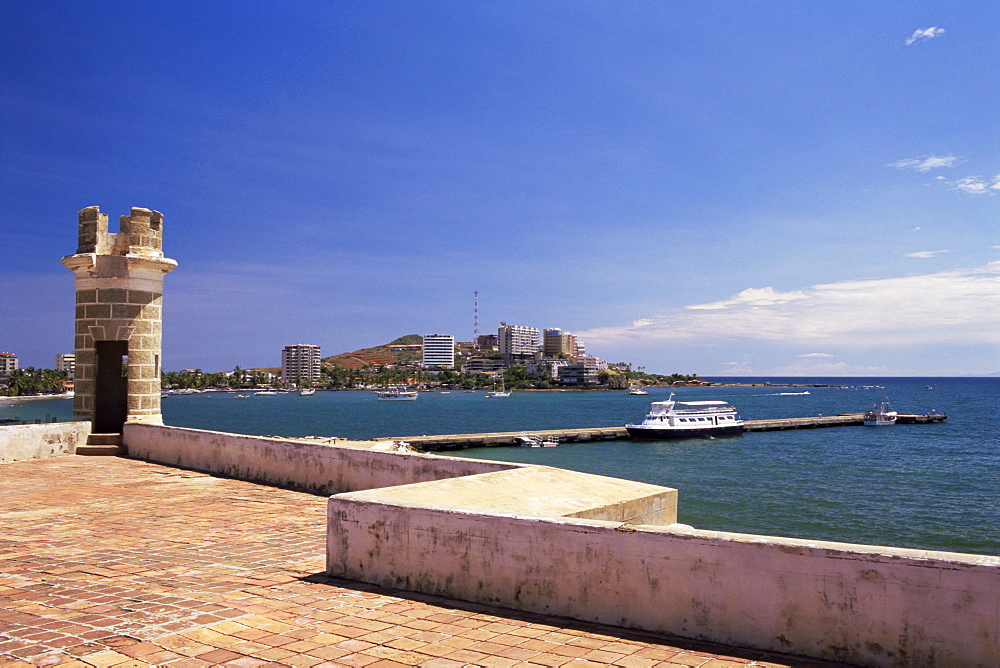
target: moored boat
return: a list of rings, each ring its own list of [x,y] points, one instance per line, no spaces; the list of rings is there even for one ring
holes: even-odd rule
[[[876,405],[873,409],[866,412],[864,416],[864,426],[891,426],[896,424],[898,413],[890,409],[889,401],[883,401],[880,405]]]
[[[394,401],[416,400],[418,396],[418,392],[417,391],[395,388],[391,388],[386,390],[378,390],[374,392],[379,400]]]
[[[637,386],[633,386],[629,388],[628,394],[634,396],[644,396],[650,393],[641,387]]]
[[[314,394],[316,390],[313,388],[303,388],[298,391],[300,396],[310,396]]]
[[[674,395],[672,392],[668,400],[653,402],[650,409],[641,424],[625,424],[628,435],[634,440],[662,440],[700,437],[736,435],[743,432],[744,424],[738,413],[736,408],[723,401],[710,400],[682,402],[673,400]]]
[[[485,398],[502,398],[511,396],[511,391],[505,390],[503,378],[501,378],[500,388],[498,391],[494,382],[494,389],[486,393]]]

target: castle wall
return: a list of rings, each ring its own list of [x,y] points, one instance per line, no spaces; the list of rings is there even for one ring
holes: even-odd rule
[[[53,423],[5,426],[0,427],[0,463],[55,457],[74,454],[77,446],[85,444],[91,429],[90,422],[65,422],[63,423]]]
[[[885,666],[1000,666],[1000,558],[698,530],[676,524],[676,490],[542,467],[369,450],[134,423],[125,426],[125,442],[132,456],[248,479],[335,493],[328,501],[327,572],[338,577],[510,608],[860,665]]]
[[[328,494],[384,487],[518,468],[522,465],[415,454],[402,454],[328,445],[319,443],[145,424],[126,424],[123,438],[130,456],[155,462],[215,473],[239,479],[272,484]]]
[[[1000,558],[705,531],[681,527],[631,526],[593,520],[527,517],[453,508],[445,496],[436,503],[409,504],[393,495],[381,502],[379,491],[335,495],[328,500],[327,571],[332,576],[492,605],[721,643],[867,666],[1000,666]]]

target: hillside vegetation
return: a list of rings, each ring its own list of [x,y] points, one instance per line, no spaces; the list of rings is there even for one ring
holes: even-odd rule
[[[422,336],[415,334],[410,334],[396,339],[386,344],[331,356],[321,359],[325,365],[349,369],[359,369],[369,366],[381,366],[420,361],[422,357],[421,350],[408,350],[398,351],[390,350],[389,346],[396,345],[422,345]]]

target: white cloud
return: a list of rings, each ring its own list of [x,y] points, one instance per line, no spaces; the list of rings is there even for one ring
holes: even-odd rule
[[[781,304],[786,302],[806,298],[802,292],[780,293],[771,287],[763,288],[749,288],[741,292],[731,299],[707,304],[687,306],[686,309],[705,310],[711,310],[722,309],[739,304],[755,306]]]
[[[900,169],[911,169],[922,172],[926,172],[934,169],[954,166],[958,159],[952,156],[941,156],[929,155],[899,160],[888,165]]]
[[[905,40],[906,45],[911,45],[918,41],[928,40],[938,36],[945,32],[944,28],[939,28],[935,26],[921,30],[921,29],[916,30],[910,37]]]
[[[952,252],[948,250],[934,250],[932,251],[920,251],[908,253],[904,254],[904,257],[924,259],[934,258],[937,255]]]
[[[990,178],[986,179],[976,176],[971,176],[960,179],[951,184],[953,188],[962,192],[973,194],[987,194],[993,192],[1000,191],[1000,174]]]
[[[810,353],[801,355],[798,357],[807,358],[830,358],[835,356],[827,353],[815,352],[817,353]]]
[[[670,310],[659,315],[642,318],[627,326],[610,326],[577,333],[589,345],[656,345],[671,342],[711,345],[726,342],[775,342],[785,346],[832,346],[852,348],[917,345],[949,345],[1000,344],[1000,260],[981,267],[886,279],[854,280],[818,285],[782,294],[770,288],[748,289],[727,300]]]

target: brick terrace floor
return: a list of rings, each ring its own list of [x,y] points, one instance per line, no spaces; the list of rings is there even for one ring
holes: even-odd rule
[[[578,666],[595,665],[704,667],[822,665],[732,648],[718,647],[371,586],[327,577],[324,568],[325,498],[122,458],[68,456],[0,465],[0,666],[296,666]]]

